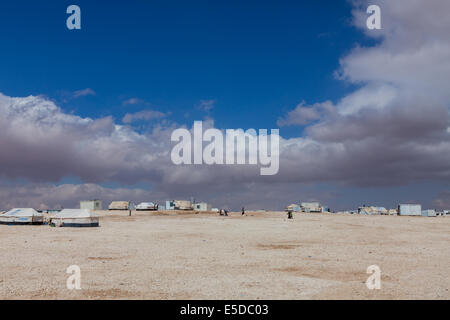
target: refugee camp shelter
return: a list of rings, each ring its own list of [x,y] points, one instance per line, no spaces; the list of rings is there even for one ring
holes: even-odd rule
[[[433,209],[430,209],[426,210],[422,210],[422,216],[429,217],[436,217],[437,215],[435,210]]]
[[[98,215],[87,209],[65,209],[61,211],[61,212],[50,217],[51,224],[55,226],[62,227],[99,227],[99,219]]]
[[[139,211],[154,211],[158,210],[158,205],[157,205],[152,202],[142,202],[136,206],[136,210]]]
[[[386,208],[382,207],[368,206],[370,207],[362,207],[358,208],[358,212],[359,214],[368,215],[386,215],[388,214],[388,210]]]
[[[193,205],[191,201],[185,200],[175,200],[174,205],[175,203],[175,209],[178,210],[193,210]]]
[[[398,210],[396,209],[389,209],[388,211],[388,215],[398,215]]]
[[[166,201],[165,209],[168,210],[175,210],[175,200],[170,200]]]
[[[0,216],[0,224],[6,224],[10,225],[11,224],[18,225],[39,224],[43,224],[43,215],[35,210],[31,208],[15,208],[1,215]]]
[[[194,208],[194,207],[191,201],[185,200],[174,200],[166,202],[166,210],[193,210]]]
[[[201,203],[195,203],[194,206],[194,210],[199,211],[210,211],[212,210],[212,206],[210,204],[203,202],[199,202]]]
[[[400,204],[398,207],[398,214],[401,216],[421,216],[422,212],[422,208],[420,204]]]
[[[62,209],[50,209],[46,210],[44,210],[40,211],[44,214],[44,213],[52,215],[52,214],[56,214],[62,211]]]
[[[80,201],[80,209],[95,210],[102,210],[102,201],[100,200],[90,200],[88,201]]]
[[[286,207],[286,211],[299,212],[301,211],[301,207],[299,205],[295,204],[292,204]]]
[[[301,205],[302,212],[311,213],[318,213],[322,212],[322,207],[320,203],[318,202],[302,202]]]
[[[135,208],[134,204],[129,201],[112,201],[108,208],[110,210],[134,210]]]

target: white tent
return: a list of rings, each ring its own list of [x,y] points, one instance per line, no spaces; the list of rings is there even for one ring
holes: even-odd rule
[[[388,210],[386,208],[382,207],[379,207],[371,206],[369,207],[360,207],[358,210],[360,214],[367,215],[384,215],[388,214]]]
[[[132,202],[128,201],[112,201],[108,208],[110,210],[135,210],[135,206]]]
[[[295,204],[290,204],[292,205],[287,206],[285,210],[286,211],[300,212],[301,211],[301,207],[299,205]]]
[[[153,211],[158,209],[158,205],[157,205],[152,202],[143,202],[138,205],[137,205],[135,209],[138,210],[144,210]]]
[[[35,210],[31,208],[15,208],[5,213],[0,215],[0,224],[43,224],[43,215]]]
[[[94,213],[87,209],[65,209],[60,212],[52,216],[51,217],[51,224],[61,227],[99,227],[99,219],[98,215]]]
[[[431,210],[422,210],[422,216],[431,217],[436,217],[437,215],[435,210],[433,209],[429,209]]]

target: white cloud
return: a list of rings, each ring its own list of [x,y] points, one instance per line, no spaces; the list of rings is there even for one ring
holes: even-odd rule
[[[143,172],[152,175],[158,174],[150,169],[147,159],[155,157],[158,153],[162,154],[167,153],[167,148],[155,147],[160,145],[157,135],[164,134],[157,130],[155,134],[139,134],[129,128],[115,124],[111,117],[97,119],[83,118],[65,113],[52,102],[41,97],[11,98],[0,94],[0,123],[3,133],[0,137],[0,146],[8,151],[0,153],[0,175],[7,178],[24,178],[36,181],[56,181],[65,176],[71,175],[79,177],[87,181],[126,180],[131,181]],[[152,150],[151,155],[139,146],[145,145]],[[135,174],[130,173],[135,170]]]
[[[159,119],[163,118],[167,116],[168,115],[159,111],[149,110],[144,110],[134,113],[128,113],[123,117],[122,122],[128,124],[136,121],[140,121],[145,120],[147,121],[155,119]]]
[[[336,107],[338,113],[344,116],[354,114],[364,109],[372,109],[380,111],[392,104],[398,93],[394,87],[386,84],[370,84],[346,96],[340,101]]]
[[[296,161],[299,170],[291,172],[292,179],[339,181],[350,185],[380,185],[405,184],[425,179],[437,180],[448,179],[450,166],[443,160],[450,156],[450,143],[448,134],[450,98],[450,39],[447,34],[450,29],[450,2],[443,0],[428,2],[413,0],[382,1],[353,1],[355,22],[366,34],[381,41],[375,46],[363,48],[357,47],[341,60],[341,66],[337,73],[340,79],[359,85],[358,89],[344,97],[335,105],[335,112],[327,114],[319,112],[313,107],[298,106],[281,119],[279,125],[292,124],[303,125],[312,122],[304,131],[306,135],[292,142],[290,154],[284,153],[285,159],[294,167]],[[367,15],[365,11],[369,4],[380,4],[382,11],[382,30],[367,30],[366,25]],[[279,166],[283,171],[283,160]]]
[[[147,104],[144,100],[137,98],[130,98],[122,102],[122,105],[125,106],[130,105]]]
[[[89,88],[86,88],[86,89],[75,91],[73,95],[76,98],[86,96],[92,95],[96,95],[95,91]]]
[[[365,9],[370,1],[353,1],[356,7],[353,12],[355,25],[365,32],[368,36],[382,39],[380,44],[375,47],[363,48],[357,48],[350,54],[342,59],[340,73],[344,78],[356,83],[380,82],[392,85],[402,90],[408,90],[438,95],[447,100],[450,99],[450,90],[448,90],[448,76],[450,72],[450,39],[447,34],[450,27],[450,20],[449,16],[450,2],[443,0],[425,1],[419,0],[403,0],[397,1],[379,0],[375,3],[381,6],[382,14],[382,30],[367,30],[365,23],[366,16]]]
[[[2,205],[2,209],[10,209],[16,207],[32,207],[42,209],[74,208],[79,206],[79,202],[83,200],[101,199],[103,203],[103,208],[106,209],[110,202],[119,200],[139,202],[144,201],[156,201],[154,200],[165,198],[164,194],[141,189],[117,188],[108,188],[93,184],[64,184],[60,185],[48,184],[29,184],[25,186],[9,185],[0,185],[0,201]]]
[[[330,114],[334,112],[334,108],[333,104],[329,101],[322,103],[317,103],[308,107],[304,101],[291,111],[284,117],[278,119],[277,123],[280,127],[292,125],[305,125],[321,119],[325,116]]]
[[[207,112],[209,112],[213,109],[215,104],[215,100],[201,100],[200,104],[198,105],[197,109]]]

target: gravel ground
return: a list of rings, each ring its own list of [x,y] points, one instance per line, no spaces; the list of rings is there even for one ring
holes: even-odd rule
[[[295,214],[295,220],[287,220],[285,213],[269,213],[250,213],[245,218],[234,212],[230,217],[197,214],[185,215],[140,213],[131,215],[102,213],[99,228],[52,228],[48,226],[0,226],[1,259],[0,299],[450,299],[450,217],[426,218],[422,217],[372,216],[317,214]],[[380,290],[370,290],[366,288],[367,268],[371,265],[378,265],[382,270]],[[68,290],[66,268],[77,264],[81,269],[81,290]]]

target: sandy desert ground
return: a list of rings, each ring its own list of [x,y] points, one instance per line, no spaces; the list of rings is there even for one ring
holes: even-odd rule
[[[103,216],[99,228],[52,228],[48,226],[0,226],[1,257],[0,262],[0,298],[5,299],[450,299],[450,217],[426,218],[422,217],[372,216],[320,214],[296,214],[294,220],[287,220],[284,213],[250,213],[245,218],[236,213],[229,217],[213,215],[173,215],[142,213],[131,215]],[[368,290],[365,284],[367,267],[376,264],[382,269],[381,290]],[[78,265],[81,269],[81,290],[68,290],[66,268],[71,265]]]

